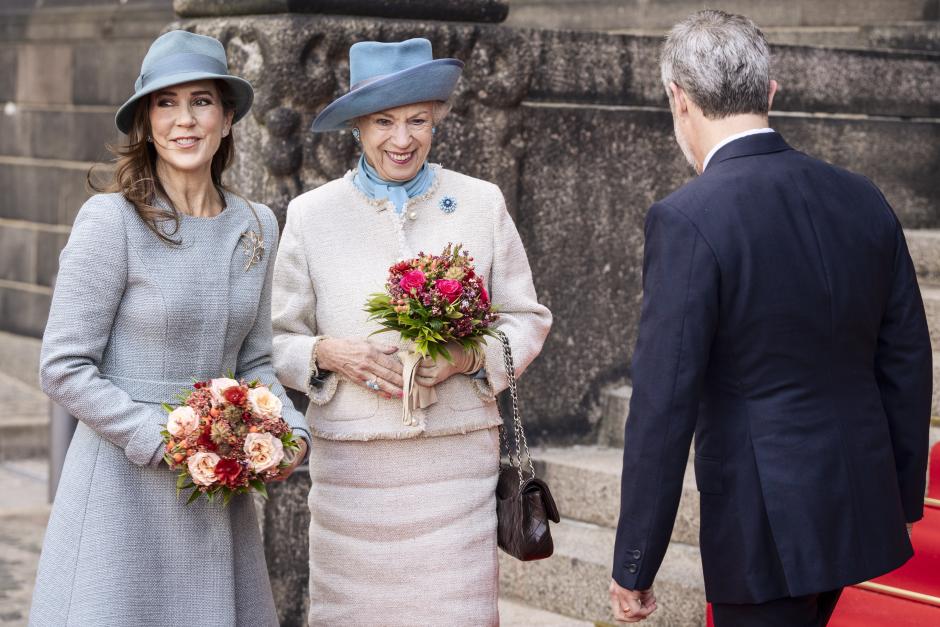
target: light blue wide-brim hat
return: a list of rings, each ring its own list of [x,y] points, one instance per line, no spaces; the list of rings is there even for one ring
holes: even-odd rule
[[[235,104],[234,123],[241,119],[250,109],[253,99],[253,90],[250,82],[229,73],[224,47],[219,41],[211,37],[174,29],[162,35],[154,41],[143,61],[140,74],[135,83],[135,92],[117,112],[115,122],[118,129],[126,135],[132,127],[136,106],[140,99],[156,91],[175,85],[199,80],[212,79],[223,81],[230,87]]]
[[[447,101],[453,92],[464,66],[462,61],[449,58],[433,60],[431,42],[423,38],[415,38],[401,42],[387,43],[371,41],[359,42],[351,46],[349,53],[350,75],[350,91],[329,104],[314,120],[311,130],[315,132],[343,130],[350,119],[404,105],[432,101]]]

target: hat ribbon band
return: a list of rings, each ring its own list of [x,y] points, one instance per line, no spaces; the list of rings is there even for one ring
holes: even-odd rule
[[[150,81],[170,75],[193,72],[204,72],[226,76],[228,75],[228,69],[225,63],[213,57],[204,54],[194,53],[177,53],[166,57],[156,62],[145,72],[140,75],[141,88],[145,88]]]
[[[357,82],[350,87],[350,92],[351,92],[366,86],[369,84],[376,82],[390,75],[388,74],[380,74]]]

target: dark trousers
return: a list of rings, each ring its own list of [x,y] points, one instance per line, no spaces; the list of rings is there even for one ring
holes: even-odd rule
[[[758,604],[712,604],[715,627],[826,627],[842,592],[841,588],[833,591],[797,597],[788,597]]]

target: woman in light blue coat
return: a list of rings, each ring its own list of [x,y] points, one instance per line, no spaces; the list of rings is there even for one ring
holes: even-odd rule
[[[221,175],[234,154],[231,126],[249,110],[253,94],[248,82],[228,74],[224,50],[216,39],[175,30],[156,39],[145,59],[133,96],[118,112],[115,123],[130,139],[119,153],[111,193],[95,195],[82,206],[63,254],[41,354],[41,384],[48,395],[80,420],[69,450],[47,530],[30,615],[30,625],[127,626],[167,625],[274,626],[277,620],[252,498],[239,495],[226,506],[201,500],[189,505],[175,493],[175,474],[164,464],[161,430],[167,416],[160,407],[193,382],[235,373],[236,377],[265,382],[284,401],[284,416],[305,443],[292,466],[281,473],[285,478],[302,459],[309,438],[303,416],[294,410],[271,369],[271,276],[278,237],[276,218],[266,206],[248,202],[222,187]]]

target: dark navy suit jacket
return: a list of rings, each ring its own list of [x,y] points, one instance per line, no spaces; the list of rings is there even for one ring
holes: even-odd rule
[[[669,543],[693,434],[695,475],[701,498],[701,550],[708,600],[723,603],[755,603],[830,590],[878,576],[903,564],[913,553],[904,525],[922,517],[932,390],[931,348],[922,300],[901,226],[879,190],[869,180],[793,150],[776,132],[736,139],[716,152],[704,173],[650,209],[646,220],[643,306],[632,370],[633,394],[626,428],[620,517],[612,576],[626,589],[650,588]]]

